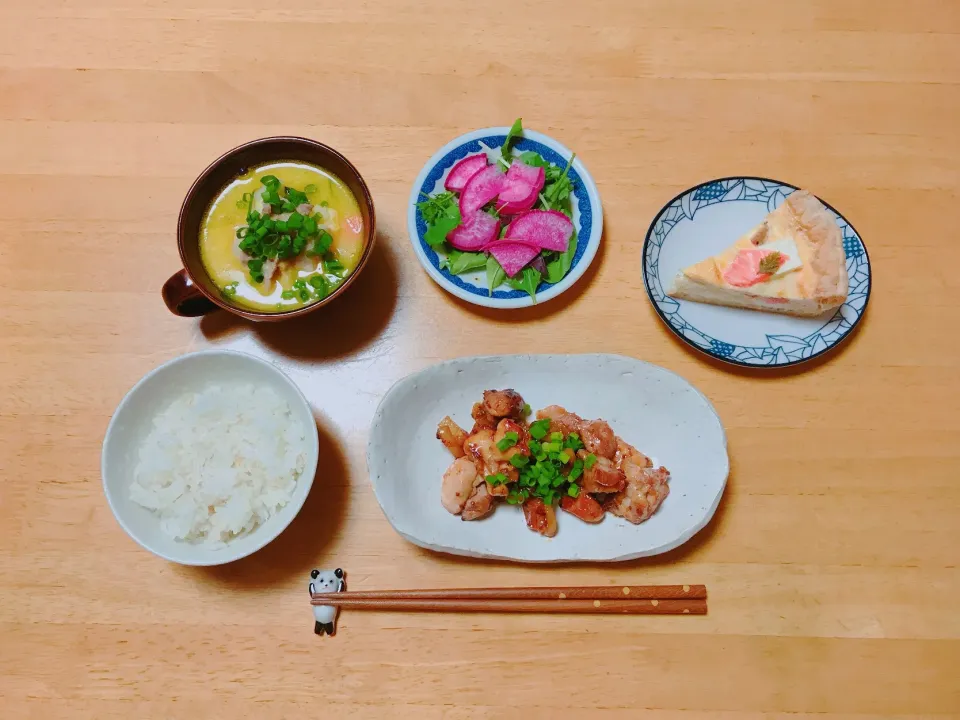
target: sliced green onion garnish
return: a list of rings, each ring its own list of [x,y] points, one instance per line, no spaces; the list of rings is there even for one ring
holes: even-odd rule
[[[529,458],[519,453],[516,453],[511,457],[509,461],[514,467],[519,469],[524,467],[529,464]]]
[[[547,418],[532,423],[529,430],[529,434],[536,440],[541,440],[546,436],[550,426],[550,420]]]
[[[505,432],[504,438],[497,442],[497,446],[500,451],[503,452],[517,444],[519,437],[517,432]]]
[[[345,271],[345,267],[338,259],[330,259],[324,261],[325,270],[329,273],[340,277]]]
[[[502,473],[496,473],[498,474],[486,476],[485,480],[491,484],[495,486],[507,483],[508,478]]]
[[[587,455],[585,459],[584,464],[585,468],[588,469],[592,468],[597,461],[596,455],[592,454]]]

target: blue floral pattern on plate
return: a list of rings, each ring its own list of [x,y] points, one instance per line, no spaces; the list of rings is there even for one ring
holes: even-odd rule
[[[648,230],[643,253],[643,273],[647,292],[658,313],[672,331],[693,347],[721,360],[735,364],[749,366],[786,366],[806,361],[827,351],[847,337],[863,316],[871,291],[871,272],[869,258],[860,236],[850,223],[831,206],[824,203],[835,216],[842,234],[849,281],[848,300],[816,331],[802,335],[766,334],[766,345],[743,345],[713,336],[683,317],[683,303],[666,295],[663,287],[673,278],[661,278],[659,263],[660,253],[675,227],[683,220],[693,220],[699,210],[719,203],[744,202],[763,204],[767,212],[773,211],[797,188],[789,184],[768,179],[748,177],[736,177],[707,182],[686,191],[661,210]]]

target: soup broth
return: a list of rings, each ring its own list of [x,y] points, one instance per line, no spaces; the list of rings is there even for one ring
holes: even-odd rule
[[[199,245],[204,267],[225,298],[234,303],[259,311],[282,312],[316,302],[334,291],[358,266],[365,244],[365,228],[356,198],[338,177],[322,168],[301,162],[285,161],[260,165],[234,180],[221,191],[208,210],[201,223]]]

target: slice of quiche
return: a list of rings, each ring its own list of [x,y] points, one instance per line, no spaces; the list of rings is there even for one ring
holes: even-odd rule
[[[848,290],[848,278],[841,234],[834,217],[820,201],[807,191],[799,190],[792,194],[760,224],[719,254],[684,269],[678,274],[668,292],[671,297],[699,302],[801,316],[816,316],[844,304]]]

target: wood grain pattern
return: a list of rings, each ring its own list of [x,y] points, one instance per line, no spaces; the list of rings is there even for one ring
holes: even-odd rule
[[[956,320],[960,257],[960,4],[952,0],[602,0],[595,3],[434,0],[257,3],[250,0],[35,0],[0,3],[0,675],[0,716],[22,718],[418,718],[437,720],[581,717],[744,720],[762,717],[854,719],[960,717],[960,523],[960,347]],[[664,556],[613,566],[526,567],[437,556],[407,544],[389,529],[370,491],[363,458],[368,428],[379,398],[394,381],[441,359],[527,349],[628,353],[678,372],[710,396],[726,425],[734,471],[715,522],[685,546]],[[259,554],[226,568],[174,567],[140,550],[114,522],[100,490],[99,448],[112,409],[138,377],[168,358],[215,344],[271,358],[292,376],[316,407],[324,466],[305,508],[289,530]],[[861,329],[841,351],[809,368],[762,376],[705,362],[670,337],[648,305],[640,277],[640,248],[648,223],[665,201],[698,181],[733,174],[766,175],[807,187],[841,209],[863,235],[874,267],[874,294]],[[241,141],[273,133],[300,133],[332,144],[354,161],[372,187],[381,231],[377,253],[348,295],[300,323],[260,328],[220,314],[191,322],[166,313],[158,288],[179,267],[173,229],[182,194],[209,160]],[[598,181],[605,209],[606,237],[596,264],[575,290],[552,304],[507,315],[468,307],[444,294],[418,266],[405,233],[406,200],[414,175],[441,143],[471,128],[508,123],[518,116],[575,149]],[[337,639],[314,637],[307,590],[309,568],[344,566],[351,588],[707,583],[711,613],[702,617],[343,614]],[[262,90],[280,75],[290,87],[281,103]]]

